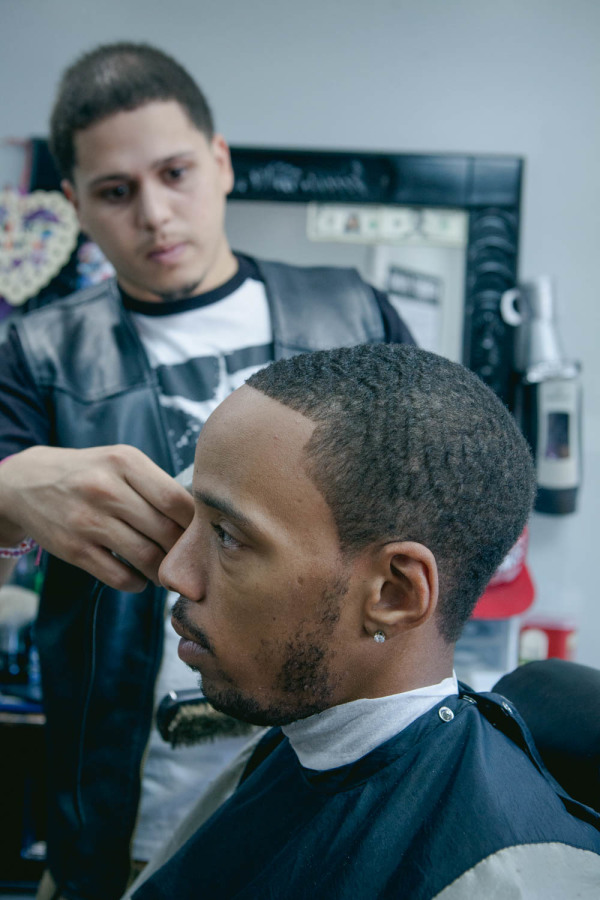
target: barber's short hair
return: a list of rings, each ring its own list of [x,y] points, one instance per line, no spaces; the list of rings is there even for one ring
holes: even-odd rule
[[[313,420],[317,425],[306,447],[306,470],[332,509],[343,552],[351,556],[374,543],[414,540],[428,547],[436,557],[440,581],[439,630],[446,640],[454,643],[495,570],[521,534],[531,509],[535,491],[534,469],[530,450],[507,407],[473,372],[444,358],[412,346],[376,344],[304,354],[276,362],[251,376],[246,384]]]
[[[119,42],[99,46],[78,58],[63,74],[50,119],[50,148],[62,177],[71,179],[75,163],[74,134],[117,112],[133,110],[153,101],[177,101],[187,114],[192,124],[210,140],[214,134],[214,122],[207,100],[190,74],[174,59],[163,51],[144,43]]]

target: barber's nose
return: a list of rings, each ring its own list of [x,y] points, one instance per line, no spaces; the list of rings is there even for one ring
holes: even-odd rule
[[[138,223],[140,227],[151,231],[157,231],[167,222],[170,217],[170,212],[168,200],[164,186],[158,184],[142,185],[138,191],[137,204],[137,213]]]

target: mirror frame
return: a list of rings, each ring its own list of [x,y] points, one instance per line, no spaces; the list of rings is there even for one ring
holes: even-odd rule
[[[521,196],[524,162],[521,157],[492,155],[440,154],[406,154],[324,151],[309,149],[231,146],[231,154],[235,177],[231,200],[369,204],[458,209],[470,214],[466,258],[463,335],[463,363],[474,371],[512,408],[513,329],[504,322],[500,313],[500,297],[517,283]]]

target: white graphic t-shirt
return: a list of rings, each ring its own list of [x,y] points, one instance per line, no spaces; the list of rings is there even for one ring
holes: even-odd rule
[[[272,328],[264,286],[249,262],[241,257],[239,271],[229,282],[217,289],[190,299],[166,304],[137,301],[128,297],[123,298],[159,383],[160,399],[172,443],[176,450],[177,473],[193,463],[196,442],[203,424],[217,405],[253,373],[273,360]],[[138,860],[147,860],[164,841],[205,788],[247,741],[248,737],[229,737],[193,746],[172,748],[153,726],[144,768],[137,829],[134,835],[132,857]],[[178,595],[169,593],[166,605],[163,658],[155,690],[155,709],[168,691],[198,687],[198,677],[177,656],[178,639],[170,623],[170,610]]]

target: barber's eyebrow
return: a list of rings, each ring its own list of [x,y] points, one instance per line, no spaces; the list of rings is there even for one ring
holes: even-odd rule
[[[151,168],[156,169],[178,162],[183,162],[188,161],[193,158],[193,150],[182,150],[168,156],[157,160],[152,164]],[[95,188],[107,182],[126,180],[131,177],[128,173],[115,171],[115,172],[103,174],[91,180],[86,187],[90,188]]]
[[[86,186],[89,190],[100,186],[105,183],[116,181],[120,181],[127,180],[128,177],[126,173],[116,172],[101,175],[89,181]]]
[[[205,491],[193,489],[192,494],[195,501],[200,502],[223,513],[234,523],[246,528],[257,531],[257,526],[243,513],[229,501],[224,498],[218,497]]]

